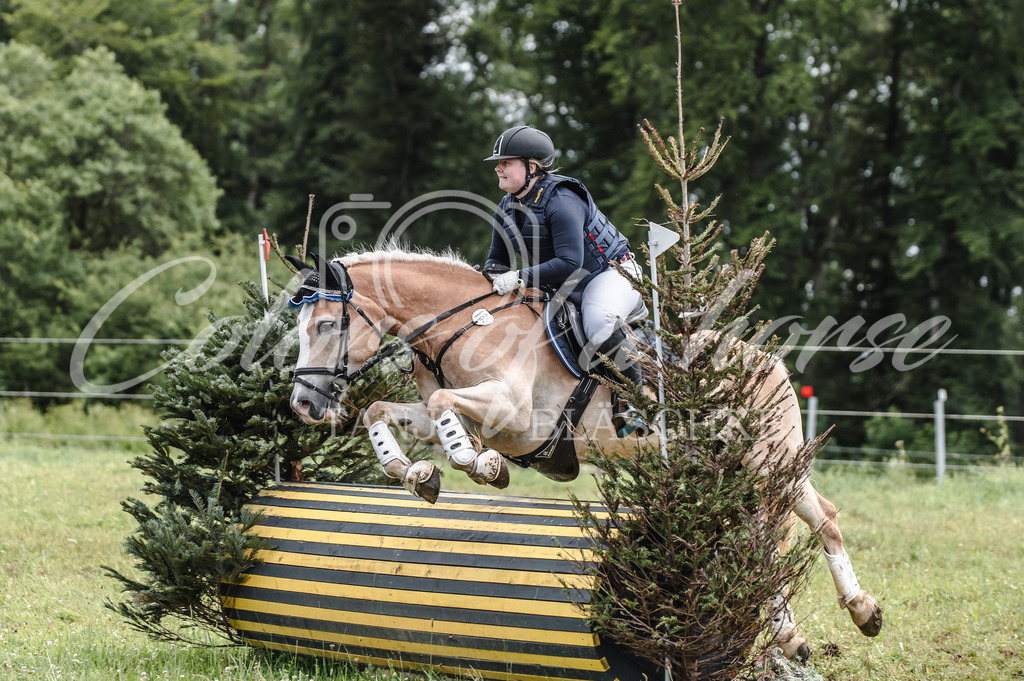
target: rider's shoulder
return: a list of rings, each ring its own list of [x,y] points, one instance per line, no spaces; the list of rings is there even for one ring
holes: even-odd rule
[[[572,177],[555,175],[551,177],[552,181],[548,186],[548,190],[551,194],[551,200],[562,200],[576,198],[586,200],[588,191],[581,181]]]

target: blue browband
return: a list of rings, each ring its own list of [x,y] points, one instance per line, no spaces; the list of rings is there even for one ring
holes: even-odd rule
[[[346,293],[331,291],[314,291],[308,295],[304,295],[299,299],[300,290],[297,294],[288,300],[289,306],[293,308],[301,308],[304,304],[313,303],[321,299],[337,302],[342,302],[350,300],[353,294],[352,289]]]

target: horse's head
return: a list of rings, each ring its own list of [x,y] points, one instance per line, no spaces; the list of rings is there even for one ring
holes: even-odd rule
[[[298,309],[299,354],[294,375],[294,386],[290,402],[293,409],[305,423],[316,424],[335,418],[350,382],[360,375],[360,368],[379,349],[381,334],[376,325],[354,299],[355,294],[352,282],[344,265],[337,261],[327,261],[313,253],[314,266],[289,257],[304,276],[304,281],[288,304]]]

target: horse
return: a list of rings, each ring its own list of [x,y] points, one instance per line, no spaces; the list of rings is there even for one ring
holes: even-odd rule
[[[638,445],[658,445],[658,435],[619,438],[610,418],[611,390],[599,381],[590,386],[591,400],[580,399],[581,380],[569,372],[547,338],[540,299],[517,292],[499,297],[486,277],[454,253],[411,252],[394,246],[378,250],[353,253],[328,261],[314,254],[314,265],[288,257],[305,278],[290,302],[297,309],[299,347],[290,406],[305,423],[318,424],[336,417],[348,385],[402,348],[411,348],[416,358],[412,372],[422,401],[416,403],[376,402],[366,407],[363,417],[375,454],[387,475],[400,481],[409,492],[432,504],[440,490],[440,472],[431,461],[409,461],[392,429],[441,445],[450,466],[479,483],[504,488],[509,482],[508,462],[528,465],[557,480],[574,479],[594,442],[610,455],[629,456]],[[795,514],[820,536],[839,602],[865,636],[877,636],[882,626],[882,611],[873,597],[859,586],[838,525],[836,507],[815,490],[806,474],[801,481]],[[799,404],[783,363],[775,361],[762,392],[772,396],[774,417],[780,418],[785,456],[795,457],[803,441]],[[798,632],[787,597],[778,596],[772,633],[788,657],[809,655],[809,648]],[[756,466],[766,449],[758,444],[746,464]],[[401,339],[382,347],[386,335]],[[585,432],[590,440],[571,435]]]

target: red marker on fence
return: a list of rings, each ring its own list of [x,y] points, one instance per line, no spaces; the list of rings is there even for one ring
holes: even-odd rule
[[[818,398],[814,396],[813,386],[809,385],[805,385],[801,387],[800,393],[801,397],[807,399],[807,406],[805,426],[805,440],[810,440],[816,438],[817,412],[817,408]]]

